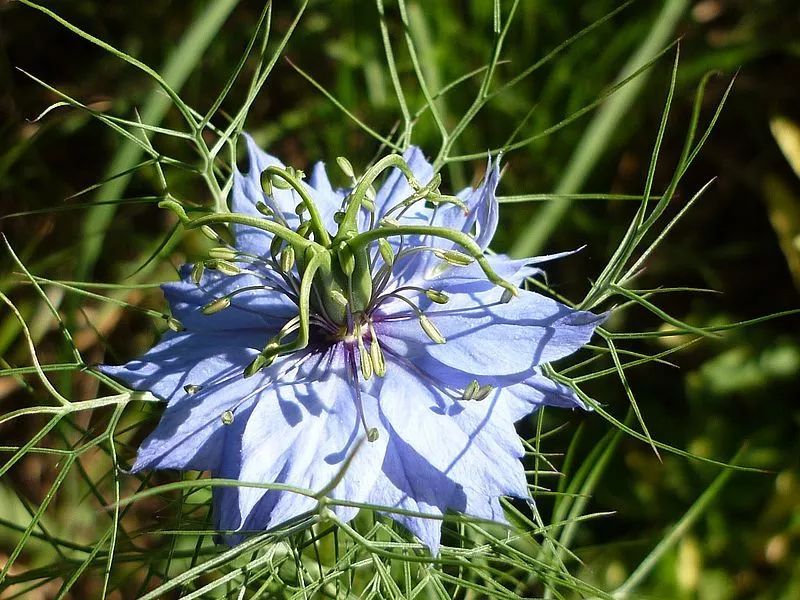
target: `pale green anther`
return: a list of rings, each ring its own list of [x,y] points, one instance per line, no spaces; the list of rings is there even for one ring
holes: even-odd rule
[[[481,401],[487,398],[494,389],[494,387],[490,385],[482,385],[477,391],[474,396],[474,401]]]
[[[386,367],[385,358],[376,333],[371,321],[370,320],[368,326],[371,339],[369,351],[375,375],[379,377],[384,377],[386,373]]]
[[[374,201],[369,199],[365,197],[364,199],[363,197],[361,204],[363,208],[369,212],[374,212],[375,208],[375,206]]]
[[[378,243],[379,251],[384,261],[388,266],[392,266],[395,258],[393,250],[390,243],[384,238],[379,238]]]
[[[227,410],[223,412],[221,416],[221,420],[224,425],[231,425],[234,421],[234,414],[231,410]]]
[[[337,253],[338,260],[343,272],[349,276],[355,271],[355,257],[351,248],[346,242],[342,242],[339,246]]]
[[[337,164],[343,173],[349,178],[354,179],[355,175],[353,167],[349,160],[342,156],[336,158]]]
[[[428,299],[438,304],[445,304],[450,300],[449,296],[445,293],[441,291],[432,289],[429,289],[424,292]]]
[[[199,261],[194,264],[191,273],[191,279],[195,285],[199,285],[202,278],[205,270],[205,266],[203,262]]]
[[[477,380],[472,380],[466,387],[462,395],[462,400],[467,401],[473,400],[480,389],[480,385]]]
[[[504,289],[504,290],[501,296],[500,302],[504,304],[509,302],[515,295],[508,289]]]
[[[266,203],[262,201],[258,201],[256,204],[256,208],[259,212],[265,216],[270,217],[274,215],[273,209],[269,207]]]
[[[309,221],[305,221],[299,225],[296,231],[297,233],[307,239],[310,239],[310,233],[312,230],[312,223]]]
[[[176,332],[181,332],[185,329],[181,323],[176,319],[174,317],[168,316],[166,320],[168,328]]]
[[[359,350],[360,366],[363,379],[366,381],[370,379],[373,373],[373,366],[370,354],[366,350],[362,341],[359,345]]]
[[[286,273],[290,272],[294,265],[295,261],[295,252],[293,246],[286,246],[282,251],[280,255],[280,267],[283,272]]]
[[[187,384],[183,388],[187,394],[192,395],[202,390],[202,386],[198,385],[191,384]]]
[[[294,211],[296,215],[301,216],[307,211],[307,209],[306,205],[302,202],[296,205]]]
[[[432,341],[438,344],[443,344],[447,341],[438,329],[424,314],[420,314],[419,317],[420,324],[423,330]]]
[[[237,256],[237,252],[231,248],[223,247],[217,247],[209,250],[208,254],[212,258],[228,260],[234,260]]]
[[[282,177],[276,174],[272,174],[270,177],[271,182],[273,187],[282,190],[288,190],[292,188],[291,184]]]
[[[370,185],[366,190],[365,195],[365,199],[369,201],[374,203],[376,199],[376,191],[374,187],[375,186]]]
[[[297,179],[301,180],[305,178],[305,174],[304,171],[295,168],[291,166],[286,167],[286,172],[291,176]]]
[[[438,258],[454,266],[468,266],[474,262],[474,258],[456,250],[444,250],[438,249],[434,251],[434,255]]]
[[[341,223],[345,216],[345,212],[341,211],[338,211],[334,213],[333,218],[334,221],[337,225]]]
[[[205,315],[211,315],[221,311],[227,308],[231,305],[231,299],[227,296],[222,296],[224,297],[217,298],[211,301],[202,307],[201,312]]]
[[[168,200],[164,200],[158,203],[159,208],[165,208],[172,211],[183,222],[190,220],[184,209],[179,203],[173,200],[169,199]]]
[[[272,178],[265,170],[261,175],[260,179],[262,188],[264,192],[267,196],[272,197],[273,195],[273,189]]]
[[[221,240],[220,236],[208,225],[204,225],[200,227],[200,231],[207,237],[211,240],[217,242]]]
[[[379,437],[379,432],[376,427],[375,429],[374,427],[368,430],[367,435],[367,440],[371,443],[377,441]]]
[[[216,259],[211,266],[215,269],[226,275],[232,276],[241,273],[241,269],[236,265],[224,260]]]
[[[273,260],[277,259],[284,241],[284,240],[277,236],[274,236],[270,244],[270,254]]]

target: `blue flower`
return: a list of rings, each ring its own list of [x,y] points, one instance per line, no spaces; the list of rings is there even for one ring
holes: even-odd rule
[[[484,182],[453,197],[438,192],[438,178],[418,147],[382,160],[347,189],[334,189],[321,162],[307,178],[260,150],[248,136],[249,174],[234,173],[230,214],[198,219],[193,225],[229,222],[236,242],[217,249],[205,266],[183,266],[180,281],[162,286],[173,313],[186,330],[166,333],[160,343],[136,361],[101,369],[137,390],[147,390],[168,403],[159,424],[141,445],[133,470],[152,469],[208,470],[216,477],[320,490],[335,482],[329,497],[439,517],[449,510],[504,523],[500,496],[530,497],[521,460],[524,451],[513,424],[543,405],[570,407],[582,406],[572,391],[542,375],[541,365],[569,355],[587,343],[603,317],[580,311],[519,287],[525,279],[540,272],[536,265],[555,256],[515,260],[485,253],[498,225],[498,164],[489,164]],[[215,487],[212,505],[218,529],[230,531],[225,540],[236,544],[247,531],[271,529],[315,508],[315,499],[297,493],[250,487]],[[435,553],[439,551],[441,519],[387,512]],[[355,518],[357,508],[333,505],[332,509],[344,522]],[[370,184],[389,170],[377,192]]]

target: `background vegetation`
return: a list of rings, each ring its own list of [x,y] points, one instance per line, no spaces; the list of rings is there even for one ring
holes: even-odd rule
[[[519,124],[518,140],[544,131],[601,97],[646,40],[654,37],[658,50],[681,38],[677,86],[653,189],[664,190],[679,159],[699,81],[711,70],[702,107],[708,120],[737,71],[735,84],[710,139],[678,189],[674,213],[713,177],[716,181],[645,264],[637,288],[688,286],[721,293],[673,293],[658,299],[666,312],[697,327],[734,322],[796,308],[800,277],[800,8],[794,0],[637,1],[573,44],[518,85],[489,103],[457,143],[454,154],[480,153],[505,144]],[[627,373],[652,438],[701,456],[727,461],[744,445],[743,462],[769,473],[732,473],[721,487],[709,487],[721,469],[663,451],[659,458],[647,444],[623,434],[597,475],[586,511],[616,513],[582,523],[570,548],[580,560],[571,571],[605,591],[621,585],[676,522],[687,527],[637,589],[642,598],[800,598],[800,341],[797,316],[788,316],[702,340],[668,359],[675,367],[652,362]],[[20,3],[0,1],[0,210],[2,231],[31,274],[54,279],[142,283],[172,278],[175,266],[202,253],[201,236],[177,238],[173,249],[148,262],[176,220],[149,200],[89,210],[88,202],[149,197],[158,186],[156,170],[146,168],[75,199],[69,197],[120,170],[122,139],[84,111],[64,108],[33,120],[59,97],[18,70],[22,69],[101,113],[133,118],[135,108],[146,112],[158,96],[147,76]],[[400,115],[384,57],[377,8],[367,1],[313,1],[269,81],[253,105],[246,125],[262,146],[297,167],[341,155],[365,165],[379,146],[309,81],[310,77],[377,132],[390,133]],[[30,451],[3,473],[0,485],[0,567],[10,558],[37,509],[46,503],[45,515],[0,585],[1,598],[97,597],[103,590],[103,567],[80,571],[69,559],[69,544],[91,547],[108,525],[100,498],[114,480],[91,452],[80,456],[80,471],[54,487],[64,469],[63,456]],[[189,71],[180,95],[195,109],[206,110],[235,67],[260,15],[261,3],[188,1],[112,2],[76,0],[45,3],[70,21],[151,66]],[[606,133],[591,129],[601,107],[508,153],[501,194],[591,193],[641,194],[664,106],[676,51],[673,47],[631,86],[630,100]],[[617,246],[639,203],[621,198],[562,201],[505,204],[495,251],[587,249],[548,268],[549,283],[559,293],[578,300]],[[422,70],[433,91],[486,63],[492,44],[492,1],[409,2],[408,29],[420,53]],[[46,290],[87,363],[129,360],[153,344],[165,324],[142,313],[47,286]],[[523,0],[509,34],[497,76],[504,82],[619,5],[617,0],[566,1]],[[70,351],[46,305],[3,249],[0,288],[19,307],[42,364],[70,363]],[[543,442],[549,453],[569,452],[572,467],[552,458],[565,472],[561,489],[607,437],[611,425],[596,414],[548,412],[547,425],[566,424]],[[7,372],[0,380],[0,413],[49,402],[35,375]],[[0,314],[0,355],[4,369],[31,364],[28,342],[18,319],[4,304]],[[127,516],[128,532],[176,527],[174,521],[181,495],[166,502],[153,498],[134,504]],[[101,409],[61,423],[45,439],[69,448],[102,430],[112,413]],[[385,4],[402,83],[414,108],[425,104],[401,40],[404,29],[395,3]],[[133,597],[170,576],[148,567],[123,564],[112,588],[117,597]],[[48,422],[42,415],[0,424],[2,453],[9,458]],[[445,121],[452,126],[471,104],[479,80],[473,78],[436,101]],[[623,420],[630,404],[618,379],[609,376],[589,387],[610,413]],[[78,400],[99,396],[97,380],[66,370],[50,376],[61,393]],[[644,331],[665,327],[658,317],[636,307],[613,318],[613,330]],[[134,425],[153,415],[144,407],[126,415],[121,463],[128,464],[151,419],[140,432]],[[204,25],[214,30],[211,42],[198,55],[174,58],[179,39]],[[158,288],[137,287],[111,294],[138,308],[164,310]],[[456,188],[481,176],[482,159],[445,167],[447,187]],[[174,195],[199,201],[208,194],[193,176],[176,174],[170,182]],[[439,142],[434,121],[426,114],[415,127],[413,141],[433,153]],[[678,336],[633,341],[628,349],[654,355],[683,341]],[[294,3],[280,2],[273,11],[273,31],[283,35],[297,12]],[[235,85],[222,108],[235,113],[248,89]],[[681,521],[697,498],[713,491],[699,518]],[[172,109],[144,121],[176,127],[180,116]],[[546,522],[553,509],[553,498],[544,494],[537,500]],[[176,140],[166,139],[163,152],[183,153]],[[163,539],[144,536],[142,546],[163,548]],[[150,483],[176,480],[173,474],[157,474]],[[519,594],[536,596],[540,588],[518,589]],[[137,489],[122,477],[123,492]],[[178,550],[195,547],[183,537]]]

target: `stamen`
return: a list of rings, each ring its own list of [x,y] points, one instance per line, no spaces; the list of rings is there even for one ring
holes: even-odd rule
[[[237,253],[234,249],[226,247],[217,247],[209,250],[208,255],[212,258],[227,260],[235,260],[237,256]]]
[[[376,376],[381,378],[385,376],[386,372],[386,367],[385,358],[372,322],[370,321],[368,324],[370,339],[370,348],[369,348],[372,365]]]
[[[191,273],[191,279],[195,285],[199,285],[202,278],[204,274],[205,268],[205,264],[201,261],[197,261],[193,266]]]
[[[336,158],[337,164],[342,172],[350,179],[354,179],[355,177],[354,170],[352,165],[348,159],[342,156]]]
[[[191,384],[187,384],[183,388],[187,394],[192,395],[202,390],[202,386],[198,385]]]
[[[378,241],[378,248],[381,255],[384,261],[384,263],[390,267],[394,264],[395,257],[390,243],[384,238],[380,238]]]
[[[425,295],[432,301],[438,304],[445,304],[449,302],[449,296],[445,293],[439,290],[431,289],[425,290]]]
[[[231,410],[227,410],[222,413],[221,418],[222,423],[227,426],[232,424],[234,420],[234,414]]]
[[[185,327],[178,320],[171,316],[167,316],[166,321],[168,328],[176,332],[180,332],[185,330]]]
[[[224,297],[217,298],[211,301],[202,307],[201,312],[205,315],[211,315],[221,311],[231,306],[231,298],[228,296],[222,296]]]
[[[280,259],[280,269],[285,273],[289,273],[292,269],[295,263],[295,252],[293,246],[288,245],[281,250]]]
[[[477,380],[472,380],[467,386],[464,390],[462,396],[462,400],[467,401],[473,400],[480,389],[480,385]]]
[[[208,267],[217,270],[226,275],[230,276],[237,275],[241,273],[241,268],[232,263],[224,260],[218,259],[214,259],[207,262],[206,265]]]
[[[454,250],[448,250],[436,249],[433,254],[438,258],[454,266],[468,266],[474,262],[474,258],[458,251]]]
[[[447,342],[445,338],[434,324],[423,314],[418,314],[421,327],[428,337],[434,342],[438,344],[443,344]]]
[[[476,401],[481,401],[487,398],[490,393],[496,388],[490,385],[482,385],[475,394],[474,399]]]
[[[357,345],[358,345],[360,365],[363,378],[366,381],[370,379],[373,373],[373,366],[370,355],[367,351],[364,344],[362,332],[360,323],[356,328]]]

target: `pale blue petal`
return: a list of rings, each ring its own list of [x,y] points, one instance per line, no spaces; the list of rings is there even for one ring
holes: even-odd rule
[[[288,385],[280,382],[262,394],[247,422],[238,446],[226,449],[226,458],[219,472],[220,476],[256,483],[280,483],[316,492],[328,486],[341,472],[349,456],[353,457],[329,497],[361,502],[366,500],[378,476],[390,436],[378,420],[377,400],[366,395],[361,400],[368,426],[378,428],[380,437],[374,442],[367,442],[352,386],[345,376],[343,352],[336,348],[312,359],[317,363],[300,367],[301,377]],[[273,528],[314,508],[317,500],[297,493],[242,487],[217,491],[220,529],[247,531]],[[357,510],[346,506],[333,509],[345,520],[353,519]]]
[[[165,283],[161,287],[174,315],[186,329],[201,331],[234,330],[247,329],[276,331],[288,320],[297,314],[297,308],[293,301],[283,293],[273,290],[256,289],[237,293],[231,299],[231,307],[210,315],[203,314],[202,308],[211,301],[245,288],[273,285],[286,286],[284,282],[263,269],[260,278],[248,272],[230,276],[214,270],[206,269],[199,283],[195,284],[191,278],[191,265],[183,265],[180,271],[182,277],[180,281]]]
[[[382,341],[398,355],[420,363],[430,358],[478,376],[500,376],[528,373],[534,366],[553,361],[573,353],[588,342],[597,326],[604,320],[605,316],[574,310],[556,301],[533,292],[520,290],[519,296],[506,303],[479,305],[471,294],[454,294],[446,305],[430,306],[425,313],[447,340],[445,344],[437,344],[430,340],[420,326],[416,315],[411,310],[384,316],[375,327]],[[501,295],[499,289],[481,293]]]

